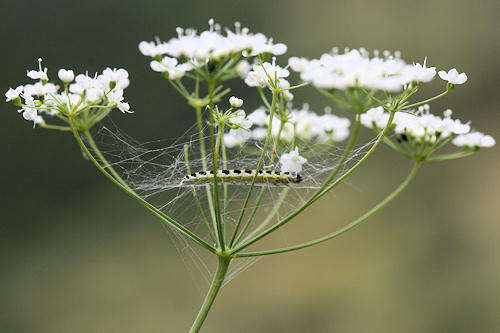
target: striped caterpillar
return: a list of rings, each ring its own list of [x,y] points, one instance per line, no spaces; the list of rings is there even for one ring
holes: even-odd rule
[[[280,184],[299,183],[303,179],[300,174],[293,172],[284,172],[264,170],[259,170],[256,178],[255,183],[261,183]],[[253,178],[256,174],[256,170],[241,170],[236,169],[232,170],[217,170],[218,181],[228,183],[251,183]],[[184,177],[183,178],[180,185],[190,185],[203,184],[213,182],[214,175],[212,170],[193,173]]]

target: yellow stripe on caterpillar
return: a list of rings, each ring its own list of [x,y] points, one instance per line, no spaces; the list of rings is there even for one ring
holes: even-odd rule
[[[300,174],[293,172],[284,172],[264,170],[259,170],[255,181],[258,185],[260,183],[279,184],[298,183],[302,181],[302,178]],[[256,174],[256,170],[243,170],[236,169],[232,170],[217,170],[217,177],[220,182],[225,183],[251,183],[253,178]],[[180,185],[195,185],[213,182],[214,175],[212,170],[207,170],[194,173],[183,178]]]

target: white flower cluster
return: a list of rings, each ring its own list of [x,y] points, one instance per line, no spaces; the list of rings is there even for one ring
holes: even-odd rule
[[[279,135],[280,140],[284,142],[291,142],[296,138],[305,141],[309,141],[316,140],[321,143],[334,142],[339,142],[344,140],[348,137],[350,123],[349,119],[336,116],[330,113],[328,107],[325,111],[325,114],[319,115],[309,110],[309,106],[305,103],[301,109],[293,109],[291,103],[287,106],[290,110],[284,122],[278,117],[274,115],[271,131],[271,135],[275,138]],[[241,145],[252,139],[258,141],[264,140],[266,137],[270,119],[265,107],[260,107],[248,115],[245,119],[250,126],[244,128],[248,129],[246,130],[239,129],[230,131],[224,135],[224,143],[229,148]],[[249,130],[253,126],[252,130]]]
[[[472,149],[485,147],[486,148],[493,147],[496,143],[493,137],[489,135],[486,135],[480,132],[475,131],[475,132],[460,135],[453,139],[452,143],[457,146]]]
[[[193,69],[194,66],[199,66],[211,61],[217,61],[225,57],[235,55],[253,56],[269,54],[276,55],[280,55],[285,53],[287,49],[287,45],[280,43],[274,44],[272,39],[267,37],[261,33],[251,33],[248,28],[242,28],[239,22],[235,22],[235,32],[225,28],[225,33],[221,32],[221,28],[212,18],[209,22],[209,30],[205,30],[200,33],[193,29],[187,29],[177,28],[178,36],[166,42],[157,41],[153,42],[142,41],[139,45],[139,50],[143,55],[155,58],[151,63],[151,68],[156,71],[161,72],[167,72],[170,78],[180,78],[187,72]],[[240,67],[240,71],[244,70]]]
[[[392,56],[389,51],[384,51],[382,58],[376,50],[371,58],[367,50],[361,47],[361,49],[347,50],[342,54],[338,54],[336,50],[330,54],[324,54],[318,59],[309,60],[305,58],[293,57],[289,59],[289,65],[292,70],[299,72],[302,80],[313,83],[317,88],[344,90],[351,87],[358,87],[370,90],[379,90],[391,92],[398,92],[403,90],[404,86],[412,82],[429,82],[436,76],[436,67],[426,67],[426,61],[422,64],[416,63],[411,65],[402,60],[398,51]],[[463,84],[467,79],[465,73],[460,74],[453,68],[450,72],[439,73],[441,78],[448,81],[452,84]]]
[[[130,112],[130,105],[123,101],[123,90],[129,86],[128,72],[123,69],[115,69],[107,68],[100,74],[96,73],[93,77],[86,74],[80,74],[75,77],[72,70],[60,69],[57,75],[67,89],[61,92],[59,86],[49,81],[46,68],[42,69],[41,64],[43,60],[39,59],[39,71],[33,70],[27,72],[28,77],[39,81],[33,84],[27,84],[23,86],[19,86],[15,89],[10,88],[5,94],[7,102],[12,101],[21,106],[21,112],[26,120],[33,121],[35,124],[45,122],[40,114],[55,115],[59,113],[75,113],[94,107],[106,108],[110,109],[116,107],[123,112]]]
[[[450,109],[443,112],[443,118],[430,113],[430,108],[427,104],[422,106],[417,110],[410,113],[399,112],[395,114],[392,127],[395,133],[399,135],[405,135],[409,137],[417,143],[428,143],[433,144],[439,140],[447,138],[451,135],[458,136],[451,141],[457,146],[478,147],[489,147],[495,144],[492,137],[484,135],[478,132],[470,133],[471,129],[469,123],[462,123],[460,120],[451,118],[452,112]],[[390,115],[383,107],[377,107],[369,110],[365,113],[361,115],[360,121],[365,127],[381,129],[386,126]]]
[[[276,64],[276,58],[273,56],[272,63],[266,62],[261,64],[257,63],[252,66],[252,70],[249,71],[244,80],[247,85],[251,87],[271,87],[275,86],[281,89],[285,89],[290,88],[290,83],[286,79],[291,73],[285,68],[283,68]],[[285,100],[289,101],[293,100],[293,95],[287,90],[281,92]]]

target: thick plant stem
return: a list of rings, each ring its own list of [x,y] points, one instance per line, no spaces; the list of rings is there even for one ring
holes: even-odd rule
[[[264,251],[240,253],[235,255],[235,257],[243,257],[260,256],[281,253],[289,252],[309,247],[326,241],[336,237],[346,232],[359,225],[388,204],[402,192],[411,182],[416,176],[420,166],[421,162],[416,162],[413,167],[410,173],[404,181],[392,192],[385,198],[371,209],[360,217],[359,218],[336,231],[318,239],[310,241],[297,245],[279,249]]]
[[[219,256],[218,267],[209,290],[205,298],[201,308],[189,332],[194,333],[199,332],[199,331],[209,312],[222,285],[228,270],[229,265],[231,258]]]
[[[93,151],[101,161],[104,166],[105,169],[108,169],[111,174],[121,183],[128,188],[129,188],[125,181],[122,179],[116,171],[107,160],[104,156],[99,149],[92,136],[89,130],[84,130],[83,133]]]

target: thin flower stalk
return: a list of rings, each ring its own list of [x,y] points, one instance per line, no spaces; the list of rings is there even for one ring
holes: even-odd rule
[[[403,191],[412,181],[416,176],[420,166],[420,163],[415,163],[409,174],[405,180],[392,192],[385,198],[371,209],[360,217],[359,218],[340,229],[323,237],[297,245],[279,249],[264,251],[236,253],[233,257],[244,257],[261,256],[289,252],[313,246],[337,237],[359,225],[388,204],[399,195],[403,192]]]

